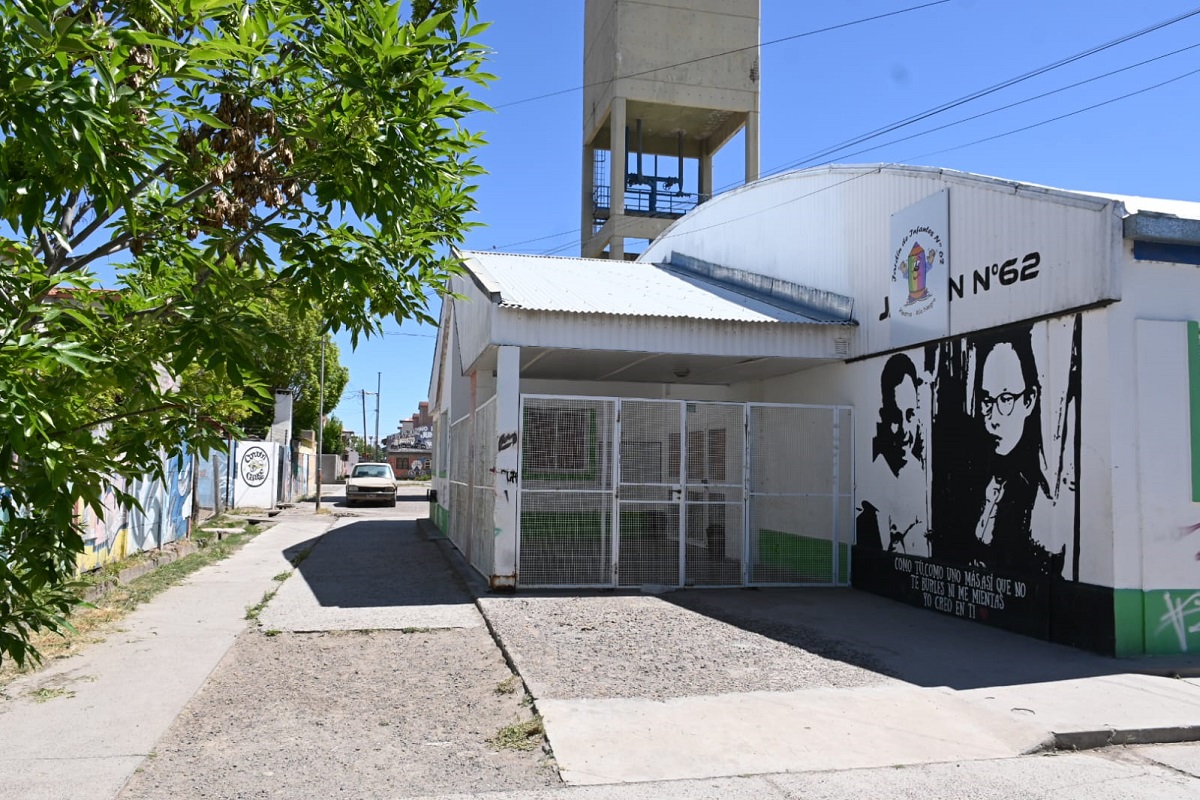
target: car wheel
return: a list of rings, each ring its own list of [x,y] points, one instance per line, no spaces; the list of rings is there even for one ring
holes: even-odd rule
[[[396,496],[393,495],[391,499],[390,506],[394,509],[397,505],[397,500]]]

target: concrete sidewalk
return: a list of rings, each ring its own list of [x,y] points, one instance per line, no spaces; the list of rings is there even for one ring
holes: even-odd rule
[[[0,703],[0,797],[30,800],[94,797],[114,797],[246,628],[245,610],[278,585],[272,577],[291,568],[288,557],[322,535],[334,521],[333,517],[288,516],[250,541],[234,556],[204,569],[132,612],[108,639],[10,684],[4,692],[10,698]],[[38,703],[34,693],[41,689],[64,690],[64,695]]]
[[[622,593],[519,592],[515,597],[489,594],[484,583],[467,575],[486,621],[533,695],[564,780],[573,785],[709,780],[747,776],[1005,759],[1038,752],[1088,749],[1112,744],[1200,742],[1200,680],[1174,675],[1200,675],[1197,657],[1127,659],[1108,658],[905,606],[852,590],[773,589],[753,592],[721,590],[671,592],[657,598],[669,611],[656,618],[641,595],[630,595],[631,615],[614,619],[612,608]],[[783,691],[712,691],[708,674],[695,672],[696,662],[755,684],[766,670],[786,672],[788,665],[771,656],[786,644],[817,678],[855,677],[865,670],[877,672],[877,685],[807,685],[802,677]],[[654,639],[652,629],[690,627],[680,609],[698,616],[707,641],[674,647],[670,638]],[[731,661],[713,661],[711,653],[731,651],[715,628],[725,626],[734,645]],[[679,692],[664,696],[656,679],[678,674]],[[630,684],[624,695],[603,678],[617,673]],[[598,609],[591,620],[579,616],[578,607],[593,602]],[[576,614],[553,616],[564,597]],[[633,666],[624,672],[608,653]],[[625,641],[613,639],[613,629],[625,631]],[[451,551],[461,571],[470,569]]]

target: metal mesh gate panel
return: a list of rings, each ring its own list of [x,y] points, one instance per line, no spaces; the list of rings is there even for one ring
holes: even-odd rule
[[[775,406],[751,404],[749,414],[750,459],[749,492],[749,579],[751,583],[831,584],[840,582],[839,562],[848,560],[847,535],[838,531],[843,494],[838,488],[842,474],[839,457],[841,409],[826,407]]]
[[[619,500],[619,552],[617,581],[620,586],[638,586],[648,584],[676,585],[680,584],[680,563],[683,556],[680,539],[681,479],[683,463],[681,403],[672,401],[623,400],[620,404]]]
[[[616,403],[606,399],[525,396],[522,400],[520,483],[519,574],[521,585],[540,586],[612,585],[613,500],[613,437]]]
[[[521,412],[519,574],[523,586],[624,586],[661,585],[733,586],[745,584],[848,584],[853,501],[851,412],[849,408],[635,399],[523,396]],[[482,408],[475,425],[486,424]]]
[[[495,490],[493,469],[496,457],[496,407],[494,397],[476,410],[472,453],[473,495],[471,509],[472,516],[470,562],[483,575],[489,577],[495,573],[494,550],[494,524]]]
[[[449,522],[447,534],[456,547],[470,560],[470,472],[471,418],[466,416],[450,425],[449,440]]]
[[[850,544],[853,540],[854,512],[854,463],[853,458],[854,448],[852,412],[850,408],[841,407],[836,410],[837,416],[837,452],[838,472],[836,485],[838,498],[836,528],[838,537],[837,550],[836,583],[840,585],[850,585],[851,551]]]
[[[742,569],[744,545],[745,404],[689,403],[686,407],[686,537],[685,585],[740,585],[743,579]]]

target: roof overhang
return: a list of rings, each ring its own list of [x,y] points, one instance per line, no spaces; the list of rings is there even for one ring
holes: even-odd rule
[[[503,277],[479,264],[480,253],[464,258],[464,273],[451,282],[452,315],[463,373],[495,369],[498,346],[521,347],[521,377],[535,379],[596,380],[666,383],[728,384],[764,379],[847,358],[854,352],[858,328],[852,319],[807,319],[779,297],[767,297],[759,287],[729,285],[718,276],[692,274],[679,276],[681,292],[713,292],[714,303],[728,303],[731,295],[744,296],[747,307],[754,305],[756,318],[741,319],[682,314],[677,306],[663,315],[652,314],[644,300],[628,303],[640,313],[613,313],[591,310],[529,308],[507,298]],[[761,313],[769,305],[775,310]]]

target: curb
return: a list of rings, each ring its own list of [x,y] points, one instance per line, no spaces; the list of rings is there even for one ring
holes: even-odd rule
[[[523,689],[530,700],[530,709],[538,718],[543,717],[537,705],[538,699],[505,643],[496,630],[481,601],[484,596],[492,593],[485,580],[471,566],[450,539],[428,518],[419,518],[417,522],[418,531],[439,548],[461,583],[472,599],[473,604],[482,618],[489,635],[496,645],[509,669],[520,681]],[[543,725],[543,735],[547,754],[553,758],[553,746]]]
[[[158,569],[159,568],[198,551],[201,547],[193,539],[189,538],[166,544],[162,550],[142,551],[148,554],[147,560],[143,562],[120,571],[116,576],[94,586],[83,595],[83,601],[90,603],[100,599],[117,587]]]
[[[1097,749],[1116,746],[1150,744],[1174,744],[1200,741],[1200,725],[1190,725],[1155,728],[1106,729],[1085,731],[1053,732],[1054,749],[1065,751],[1077,751]]]

